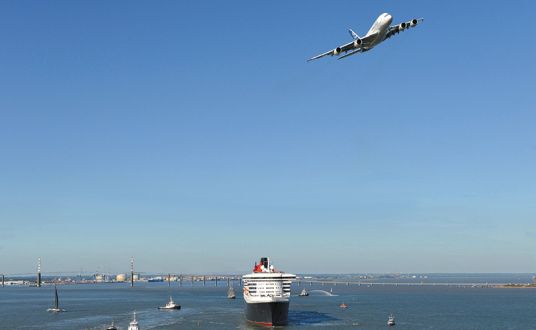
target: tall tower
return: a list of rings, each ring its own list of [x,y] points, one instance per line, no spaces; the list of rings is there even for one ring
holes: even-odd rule
[[[38,260],[37,273],[37,287],[41,287],[41,259],[39,256]]]
[[[131,257],[131,287],[135,286],[134,285],[134,259],[135,258]]]

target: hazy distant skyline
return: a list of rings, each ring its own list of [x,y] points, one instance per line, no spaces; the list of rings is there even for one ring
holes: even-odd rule
[[[536,46],[531,35],[536,5],[533,1],[495,2],[365,1],[219,2],[133,2],[13,1],[0,4],[0,273],[35,273],[37,258],[43,258],[43,271],[128,271],[131,255],[140,270],[159,272],[247,272],[259,256],[271,256],[275,266],[294,273],[427,272],[536,272],[536,92]],[[306,59],[348,41],[347,27],[363,35],[381,12],[391,12],[394,23],[424,16],[423,24],[391,39],[369,52],[336,62],[333,57],[306,64]]]

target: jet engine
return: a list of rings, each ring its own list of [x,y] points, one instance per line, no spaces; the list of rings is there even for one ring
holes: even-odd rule
[[[338,46],[334,51],[334,55],[336,55],[340,54],[341,50],[340,46],[339,48]]]
[[[412,19],[414,20],[410,21],[410,26],[412,26],[412,27],[418,24],[418,20],[416,19]]]
[[[362,40],[359,38],[358,38],[354,40],[353,44],[354,48],[358,48],[362,43]]]
[[[399,30],[403,30],[409,25],[405,22],[401,23],[399,25]]]

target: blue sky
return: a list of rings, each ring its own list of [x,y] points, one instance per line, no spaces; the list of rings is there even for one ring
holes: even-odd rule
[[[0,4],[0,273],[34,272],[37,257],[43,257],[43,271],[127,271],[132,254],[140,270],[169,272],[245,272],[260,255],[270,255],[277,266],[291,272],[530,272],[536,271],[536,108],[536,79],[533,1],[496,2],[482,1],[315,1],[75,2],[12,1]],[[339,61],[329,58],[306,64],[305,59],[348,41],[347,27],[363,35],[381,12],[391,12],[395,22],[424,16],[424,23],[387,41],[371,52]]]

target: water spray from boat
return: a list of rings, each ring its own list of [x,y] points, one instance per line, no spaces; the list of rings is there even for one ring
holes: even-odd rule
[[[310,293],[308,294],[313,295],[330,296],[339,296],[337,295],[332,293],[324,290],[312,290],[308,292]]]

